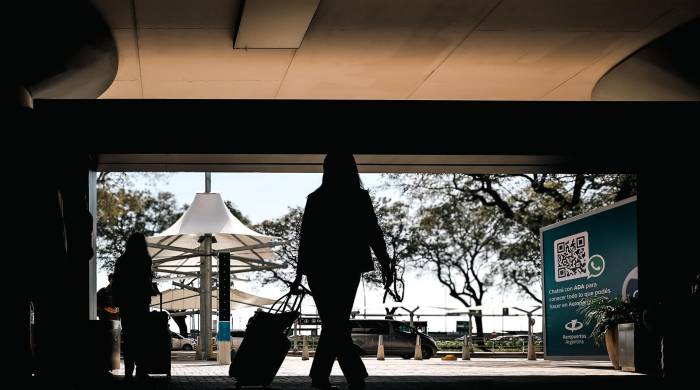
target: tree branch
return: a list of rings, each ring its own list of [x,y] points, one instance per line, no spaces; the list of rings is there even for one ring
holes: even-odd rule
[[[515,284],[524,292],[532,298],[532,299],[541,304],[542,300],[536,295],[531,292],[529,286],[525,285],[518,280],[515,270],[512,274],[512,279]]]

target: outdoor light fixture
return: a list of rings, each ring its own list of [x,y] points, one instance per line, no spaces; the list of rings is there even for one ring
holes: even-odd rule
[[[299,48],[318,6],[320,0],[245,0],[237,29],[234,33],[234,49],[294,49]]]

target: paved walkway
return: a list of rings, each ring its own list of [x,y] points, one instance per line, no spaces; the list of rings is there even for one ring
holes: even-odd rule
[[[591,361],[557,361],[483,358],[466,361],[444,361],[436,358],[420,361],[389,358],[384,361],[378,361],[374,358],[363,358],[370,374],[367,390],[392,389],[439,389],[443,390],[460,389],[487,390],[506,389],[521,390],[527,388],[562,390],[584,389],[589,390],[621,389],[642,386],[653,385],[653,381],[645,375],[623,372],[612,369],[609,362]],[[172,377],[169,381],[156,378],[142,384],[125,384],[122,378],[123,370],[115,371],[114,389],[147,389],[218,390],[235,388],[235,380],[228,377],[228,366],[219,365],[215,362],[185,361],[173,360]],[[298,357],[288,357],[280,369],[274,382],[270,385],[270,389],[309,389],[309,380],[307,376],[312,360],[303,361]],[[337,364],[333,368],[331,381],[342,389],[347,387]]]
[[[452,377],[495,376],[499,377],[508,376],[620,376],[640,375],[612,369],[610,362],[598,361],[560,361],[542,360],[530,361],[523,359],[504,359],[482,358],[465,361],[446,361],[436,358],[419,361],[396,358],[388,358],[383,361],[379,361],[374,358],[362,358],[371,377],[414,376],[441,376]],[[173,361],[172,368],[172,376],[228,376],[228,365],[220,365],[215,362],[189,361]],[[312,359],[304,361],[299,357],[287,357],[278,372],[278,377],[303,377],[307,375],[312,363]],[[332,376],[342,377],[342,372],[337,363],[333,366]],[[123,375],[123,370],[113,372],[118,375]]]

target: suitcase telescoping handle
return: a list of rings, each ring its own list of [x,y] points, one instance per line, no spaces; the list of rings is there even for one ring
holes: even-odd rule
[[[300,294],[293,294],[290,292],[281,297],[270,306],[269,313],[278,313],[283,312],[286,308],[290,308],[292,312],[293,311],[301,311],[301,305],[305,294],[310,292],[305,287],[301,286],[300,287],[302,290]],[[291,306],[289,306],[289,301],[292,296],[295,296]],[[285,300],[282,304],[279,303]]]

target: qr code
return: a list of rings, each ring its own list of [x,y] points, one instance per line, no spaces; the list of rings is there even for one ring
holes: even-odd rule
[[[557,282],[580,278],[588,278],[589,247],[588,234],[586,231],[556,240],[554,244],[555,279]]]

